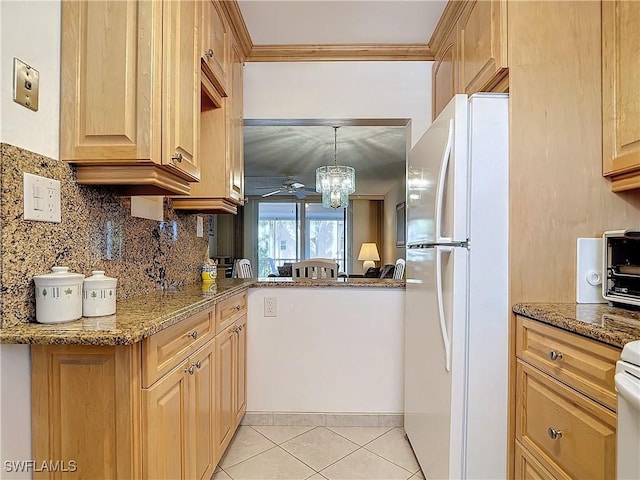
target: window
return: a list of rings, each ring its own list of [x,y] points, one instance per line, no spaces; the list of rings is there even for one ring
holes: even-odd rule
[[[334,210],[323,208],[319,202],[292,201],[290,202],[262,201],[258,205],[258,276],[264,277],[278,273],[277,268],[285,263],[292,263],[305,259],[321,257],[335,259],[339,266],[339,271],[346,272],[346,209]]]

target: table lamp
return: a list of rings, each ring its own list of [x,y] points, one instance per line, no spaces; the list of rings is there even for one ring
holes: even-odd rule
[[[367,268],[375,267],[375,261],[379,261],[380,259],[377,247],[375,243],[362,243],[358,258],[359,261],[363,261],[363,269],[365,273],[369,269]]]

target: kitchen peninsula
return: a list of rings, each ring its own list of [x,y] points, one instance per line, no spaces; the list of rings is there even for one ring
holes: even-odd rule
[[[399,421],[402,410],[404,281],[370,279],[302,280],[271,279],[225,279],[210,285],[196,284],[172,291],[158,292],[121,301],[114,316],[87,318],[59,325],[23,324],[0,330],[0,343],[31,343],[33,458],[75,460],[78,468],[68,478],[209,478],[247,410],[251,413],[245,421],[283,418],[323,421],[326,415],[347,415],[359,421]],[[275,304],[275,312],[265,317],[265,297]]]

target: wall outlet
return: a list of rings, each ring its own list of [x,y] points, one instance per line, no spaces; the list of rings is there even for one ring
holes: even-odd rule
[[[30,220],[57,223],[61,223],[61,186],[60,181],[27,173],[23,173],[23,197],[24,207],[23,212],[24,220]]]
[[[197,237],[203,237],[204,233],[203,221],[203,217],[202,216],[198,216],[196,217],[197,223],[197,231],[196,233]]]
[[[264,300],[264,316],[267,317],[277,317],[277,306],[276,297],[265,297]]]

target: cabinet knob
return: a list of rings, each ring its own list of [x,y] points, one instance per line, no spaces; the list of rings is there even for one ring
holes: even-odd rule
[[[196,331],[192,331],[187,334],[188,337],[190,337],[195,340],[198,336],[198,332]]]
[[[176,153],[171,156],[171,159],[178,162],[182,162],[183,158],[182,154],[180,153]]]
[[[196,368],[194,364],[191,364],[186,370],[185,368],[185,372],[189,374],[189,375],[193,375],[195,372],[195,368]]]
[[[555,439],[554,440],[562,437],[562,431],[552,428],[554,427],[549,427],[547,431],[548,434],[551,439]]]
[[[556,350],[550,350],[548,354],[549,358],[553,361],[560,360],[564,357],[563,356],[562,352],[554,351]]]
[[[241,307],[240,305],[236,305],[235,308],[236,311],[238,311],[242,308]]]
[[[194,364],[197,369],[200,369],[202,366],[202,361],[200,360],[196,362],[194,363],[196,364]]]
[[[204,53],[207,57],[212,58],[214,57],[214,53],[212,49],[207,49]]]
[[[243,329],[243,325],[239,325],[241,326],[238,326],[238,331],[242,331]]]

